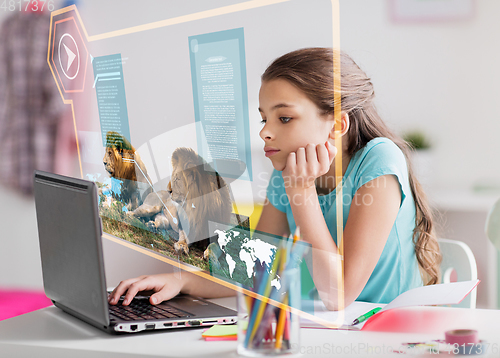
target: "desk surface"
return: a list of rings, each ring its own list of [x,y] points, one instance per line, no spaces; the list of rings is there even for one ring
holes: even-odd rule
[[[201,337],[202,329],[191,329],[171,331],[151,332],[129,335],[109,335],[51,306],[47,308],[0,322],[0,357],[126,357],[237,357],[236,351],[237,341],[216,342],[205,342]],[[301,329],[301,352],[303,357],[317,357],[386,356],[395,356],[390,352],[400,350],[403,342],[428,341],[435,339],[444,339],[444,330],[463,328],[477,329],[481,340],[490,343],[486,353],[480,357],[500,356],[500,337],[498,325],[500,321],[500,310],[476,310],[441,307],[415,307],[407,309],[412,313],[412,319],[426,320],[431,316],[445,318],[439,325],[431,324],[428,331],[419,333],[399,333],[331,330],[327,329]],[[212,300],[225,306],[234,307],[234,298]]]

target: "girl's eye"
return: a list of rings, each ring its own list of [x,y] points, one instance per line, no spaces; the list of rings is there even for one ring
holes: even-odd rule
[[[288,123],[292,118],[290,117],[279,117],[279,120],[284,124]],[[262,119],[260,122],[261,124],[265,124],[267,121],[266,119]]]

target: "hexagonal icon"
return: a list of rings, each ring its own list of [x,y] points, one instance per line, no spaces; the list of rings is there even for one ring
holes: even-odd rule
[[[86,45],[86,42],[74,17],[70,12],[64,14],[64,18],[52,17],[54,22],[50,32],[48,53],[49,63],[55,79],[65,93],[83,92],[84,88],[89,55]]]

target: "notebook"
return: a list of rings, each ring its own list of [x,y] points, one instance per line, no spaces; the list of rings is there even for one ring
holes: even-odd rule
[[[108,333],[137,332],[148,330],[157,330],[206,326],[235,323],[237,319],[237,313],[233,310],[220,306],[200,298],[187,295],[179,295],[168,301],[157,305],[151,305],[147,297],[138,297],[127,307],[119,304],[115,306],[108,305],[102,245],[102,229],[98,210],[97,187],[93,182],[35,170],[34,181],[35,203],[39,237],[44,288],[46,294],[58,308]]]

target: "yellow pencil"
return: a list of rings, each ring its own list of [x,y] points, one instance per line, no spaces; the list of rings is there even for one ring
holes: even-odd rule
[[[249,324],[249,329],[252,324],[252,330],[247,331],[247,336],[250,331],[250,334],[248,342],[252,344],[253,339],[262,319],[263,314],[266,307],[266,303],[258,300],[254,306],[253,304],[252,311],[256,310],[256,306],[259,306],[256,312],[252,312],[252,317],[254,317],[253,323],[251,318]],[[265,298],[269,298],[270,292],[272,287],[271,282],[275,275],[281,258],[283,249],[279,248],[276,254],[271,271],[268,277],[264,291],[262,294]]]
[[[285,322],[286,314],[286,310],[280,307],[280,312],[276,328],[275,343],[275,349],[281,349],[283,337]],[[285,255],[282,259],[280,263],[280,276],[283,278],[285,274],[284,270],[286,265],[286,260],[287,256]],[[288,293],[286,293],[283,302],[284,305],[288,305]],[[300,233],[296,229],[293,239],[294,244],[297,241],[296,237],[298,232],[300,236]]]
[[[247,307],[247,311],[249,315],[250,314],[252,309],[253,303],[253,298],[250,296],[243,293],[246,303]]]

